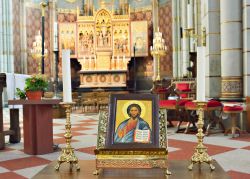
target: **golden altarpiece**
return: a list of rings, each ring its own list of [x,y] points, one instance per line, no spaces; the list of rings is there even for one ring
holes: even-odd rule
[[[60,51],[67,48],[71,50],[71,57],[76,57],[82,66],[82,70],[80,72],[80,88],[119,87],[126,87],[127,65],[131,58],[130,38],[131,34],[130,27],[130,11],[125,15],[118,15],[104,7],[102,7],[98,10],[93,12],[94,15],[82,16],[78,8],[77,13],[77,21],[74,23],[59,23],[59,45]]]

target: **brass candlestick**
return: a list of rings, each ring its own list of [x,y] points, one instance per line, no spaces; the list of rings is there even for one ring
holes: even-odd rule
[[[215,167],[212,163],[212,158],[208,155],[207,151],[207,147],[204,146],[203,141],[204,136],[205,136],[203,132],[203,128],[204,122],[203,118],[204,114],[204,108],[208,102],[198,101],[195,103],[197,104],[198,112],[198,122],[197,124],[198,128],[198,132],[196,135],[198,139],[198,144],[195,149],[195,152],[191,158],[191,163],[188,167],[189,170],[191,170],[193,169],[193,165],[197,163],[201,164],[202,163],[208,163],[212,171],[213,169],[214,171]]]
[[[57,161],[57,165],[55,167],[56,170],[58,171],[60,167],[61,164],[65,162],[70,163],[70,170],[72,170],[74,164],[78,172],[80,170],[80,166],[78,164],[78,159],[75,155],[74,150],[75,149],[71,147],[71,140],[72,136],[71,129],[71,125],[70,116],[72,105],[76,103],[72,102],[61,102],[63,103],[59,103],[66,109],[66,118],[65,131],[65,135],[64,135],[66,142],[66,147],[62,149],[62,152]]]

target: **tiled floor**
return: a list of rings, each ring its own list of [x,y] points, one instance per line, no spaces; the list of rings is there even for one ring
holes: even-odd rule
[[[222,134],[216,134],[205,138],[204,142],[208,148],[208,152],[224,169],[233,179],[245,179],[250,178],[250,135],[246,134],[243,136],[235,139],[231,139],[230,136],[225,136]],[[23,153],[23,140],[19,144],[7,144],[6,149],[0,151],[0,178],[8,178],[12,179],[19,178],[31,178],[48,164],[59,156],[60,152],[56,152],[44,155],[31,156]],[[98,114],[88,115],[78,114],[74,113],[71,117],[72,121],[73,140],[72,145],[76,150],[76,154],[80,160],[92,160],[96,158],[93,154],[93,149],[95,149],[97,132]],[[196,136],[189,134],[178,134],[174,132],[176,128],[169,128],[168,133],[169,160],[180,160],[189,159],[193,153],[196,142]],[[64,146],[64,119],[54,119],[54,128],[53,126],[54,134],[54,143],[58,143],[60,148]],[[9,119],[8,110],[4,109],[4,127],[9,128]],[[6,137],[6,141],[8,141],[8,137]],[[20,116],[22,117],[21,111]]]

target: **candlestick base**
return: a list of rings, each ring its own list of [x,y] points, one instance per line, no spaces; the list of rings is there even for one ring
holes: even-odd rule
[[[215,167],[212,163],[212,158],[208,155],[207,150],[207,146],[206,148],[203,144],[203,139],[205,135],[204,136],[203,129],[204,122],[203,118],[204,112],[204,107],[206,106],[207,102],[201,101],[196,101],[199,114],[199,117],[197,125],[198,127],[198,132],[196,135],[198,140],[198,144],[195,149],[195,152],[191,158],[191,163],[188,167],[189,170],[192,170],[194,164],[199,163],[197,164],[205,163],[209,164],[211,170],[213,171],[215,168]]]
[[[76,104],[73,102],[63,102],[59,104],[62,105],[66,110],[66,118],[65,131],[65,135],[64,135],[66,142],[66,147],[62,149],[62,152],[57,161],[57,165],[55,167],[56,170],[58,171],[62,163],[66,162],[70,164],[70,170],[72,171],[74,164],[78,172],[80,170],[80,166],[78,164],[78,159],[75,154],[74,152],[74,148],[71,147],[71,141],[72,137],[71,128],[70,116],[72,105]]]

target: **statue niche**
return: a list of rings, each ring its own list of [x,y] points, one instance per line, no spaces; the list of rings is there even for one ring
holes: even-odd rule
[[[97,14],[96,19],[95,26],[96,24],[96,44],[97,48],[99,48],[103,49],[103,48],[112,50],[112,37],[111,32],[112,34],[111,18],[110,14],[104,9]]]

